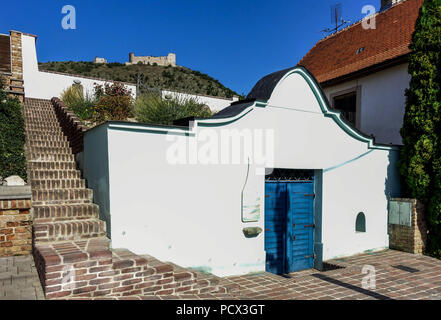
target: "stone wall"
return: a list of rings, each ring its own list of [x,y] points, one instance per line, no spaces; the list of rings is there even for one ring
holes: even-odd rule
[[[21,40],[22,33],[17,31],[10,31],[11,55],[11,64],[12,70],[11,74],[4,74],[3,77],[5,81],[5,89],[8,94],[13,97],[17,97],[23,104],[24,100],[24,92],[23,69],[22,41]]]
[[[415,199],[395,199],[390,200],[402,202],[411,202],[411,226],[400,225],[396,224],[389,224],[389,248],[416,254],[424,254],[427,236],[427,228],[424,216],[424,207],[422,203]]]
[[[26,187],[17,188],[20,192],[18,193],[14,192],[14,187],[0,187],[0,256],[27,255],[32,254],[32,228],[31,205],[31,197],[30,188],[24,196],[22,192]]]

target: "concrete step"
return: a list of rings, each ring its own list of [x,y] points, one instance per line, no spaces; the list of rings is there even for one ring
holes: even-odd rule
[[[92,202],[93,198],[93,191],[90,189],[80,188],[82,189],[42,189],[40,190],[36,189],[32,190],[32,200],[33,204],[44,203],[61,203],[64,201],[80,200],[82,203],[87,202]]]
[[[31,182],[31,188],[36,190],[47,189],[78,189],[85,188],[85,180],[83,179],[41,179],[43,180],[37,179],[33,179]]]
[[[105,222],[101,220],[91,218],[93,219],[75,220],[71,220],[48,222],[39,223],[37,220],[33,225],[35,242],[64,241],[72,241],[97,237],[105,237],[106,233]]]
[[[95,204],[92,203],[88,204],[69,204],[47,205],[33,205],[34,215],[34,219],[35,223],[52,222],[56,221],[69,220],[79,220],[95,218],[97,219],[99,216],[99,207]]]

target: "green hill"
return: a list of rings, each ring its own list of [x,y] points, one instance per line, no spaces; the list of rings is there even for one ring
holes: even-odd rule
[[[39,70],[53,71],[100,78],[110,80],[137,83],[138,73],[142,83],[149,88],[168,89],[187,92],[189,93],[200,94],[230,98],[237,93],[226,87],[217,80],[205,74],[183,67],[166,67],[154,65],[145,65],[141,64],[135,65],[126,65],[119,63],[97,64],[90,62],[79,61],[79,62],[68,61],[64,62],[51,62],[39,63]]]

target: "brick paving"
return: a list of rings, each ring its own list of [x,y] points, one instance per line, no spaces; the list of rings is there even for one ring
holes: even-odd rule
[[[240,285],[240,296],[255,300],[265,299],[276,300],[298,299],[305,300],[410,300],[441,300],[441,261],[427,256],[417,255],[391,250],[384,251],[328,261],[328,262],[345,268],[324,272],[319,272],[315,270],[308,270],[291,274],[286,278],[267,273],[234,277],[227,278],[231,281]],[[362,281],[366,274],[361,273],[364,265],[369,265],[375,267],[376,289],[363,289]],[[397,264],[411,269],[407,271],[396,268]]]
[[[4,257],[0,258],[0,300],[44,300],[44,295],[36,269],[31,255],[24,256]]]
[[[80,300],[107,300],[111,299],[126,300],[274,300],[418,300],[441,300],[441,261],[427,256],[417,255],[391,250],[370,253],[334,260],[328,262],[343,268],[322,272],[312,269],[294,273],[284,277],[268,273],[262,273],[224,278],[224,280],[239,285],[239,289],[229,294],[214,293],[174,296],[145,296],[137,295],[125,297],[101,297],[91,298],[85,297],[72,298]],[[0,299],[44,299],[37,273],[31,256],[21,257],[0,258]],[[375,267],[376,288],[363,289],[362,280],[366,275],[362,273],[362,268],[367,265]],[[405,268],[394,268],[400,266]]]

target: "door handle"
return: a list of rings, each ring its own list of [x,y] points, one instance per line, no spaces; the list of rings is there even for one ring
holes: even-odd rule
[[[293,233],[292,238],[292,240],[295,241],[296,237]]]

